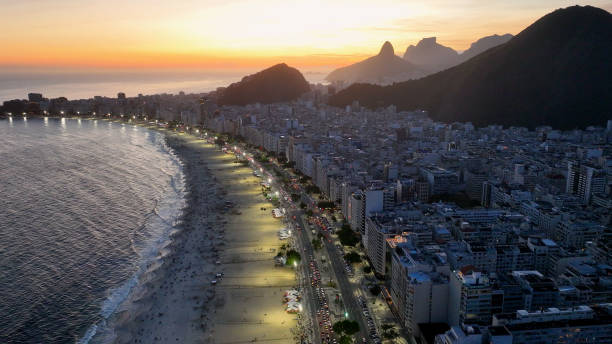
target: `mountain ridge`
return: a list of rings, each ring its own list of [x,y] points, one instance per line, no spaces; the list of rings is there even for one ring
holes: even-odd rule
[[[474,42],[472,42],[470,48],[465,51],[460,53],[449,47],[447,47],[436,42],[437,37],[429,37],[421,39],[416,45],[411,45],[407,48],[403,58],[419,67],[426,70],[431,74],[454,66],[464,62],[489,49],[505,43],[513,37],[511,34],[499,35],[496,34],[483,37]]]
[[[463,63],[421,79],[408,81],[385,87],[365,84],[353,85],[330,98],[330,104],[343,106],[357,100],[363,105],[374,108],[394,104],[401,110],[425,109],[433,119],[444,122],[469,121],[479,126],[493,124],[524,126],[532,128],[541,125],[549,125],[562,129],[584,128],[589,125],[603,125],[612,113],[612,67],[608,60],[612,53],[612,15],[607,11],[591,6],[574,6],[549,13],[536,21],[506,43],[488,50]]]
[[[381,48],[378,54],[351,65],[339,68],[327,75],[326,80],[332,82],[341,81],[350,84],[360,82],[390,83],[424,76],[425,73],[412,64],[395,55],[394,49],[391,43],[386,41]]]
[[[506,34],[500,35],[496,34],[488,36],[483,37],[472,43],[471,42],[470,48],[460,54],[461,62],[464,62],[473,57],[489,49],[494,47],[505,43],[514,37],[507,32]]]
[[[458,62],[460,54],[452,48],[444,46],[438,43],[436,37],[429,37],[421,39],[416,45],[410,45],[406,50],[403,57],[406,60],[414,64],[432,71],[436,71],[444,69]]]

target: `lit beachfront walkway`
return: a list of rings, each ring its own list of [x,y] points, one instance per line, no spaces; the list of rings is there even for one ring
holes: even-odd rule
[[[206,337],[215,343],[244,343],[256,340],[257,342],[288,343],[294,342],[292,330],[297,326],[296,315],[286,313],[282,299],[284,291],[296,285],[295,270],[283,267],[275,267],[273,259],[282,243],[278,238],[278,230],[283,227],[282,221],[271,216],[272,205],[264,200],[261,194],[260,179],[254,176],[251,168],[234,163],[234,155],[221,152],[209,144],[186,135],[182,135],[186,140],[186,144],[199,145],[203,153],[208,156],[208,167],[227,192],[224,198],[237,204],[233,210],[222,215],[227,222],[225,226],[226,247],[222,247],[221,264],[217,268],[225,274],[217,286],[212,315],[213,322],[207,330]]]

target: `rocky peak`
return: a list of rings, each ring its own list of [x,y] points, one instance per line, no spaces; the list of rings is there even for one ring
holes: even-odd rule
[[[429,47],[436,46],[437,44],[437,38],[435,37],[427,37],[429,38],[424,38],[420,41],[418,42],[417,46],[422,47]]]
[[[389,41],[385,41],[385,42],[380,50],[379,54],[377,55],[382,56],[393,56],[395,55],[393,46],[392,45]]]

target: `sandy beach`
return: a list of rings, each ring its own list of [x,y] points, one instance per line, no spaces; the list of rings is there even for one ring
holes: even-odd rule
[[[133,293],[111,320],[111,326],[115,331],[114,343],[239,343],[258,342],[293,343],[293,329],[297,326],[296,315],[287,314],[282,303],[283,291],[296,285],[295,270],[285,267],[275,267],[273,258],[283,243],[278,239],[278,231],[284,224],[271,216],[272,205],[262,197],[258,178],[252,175],[252,169],[236,163],[233,155],[224,153],[203,141],[187,135],[167,132],[167,141],[183,162],[188,195],[182,223],[171,237],[171,242],[163,251],[157,263],[151,266]],[[227,200],[235,205],[229,208],[224,205]],[[224,275],[220,278],[214,277],[220,273]],[[216,279],[217,285],[210,284]]]

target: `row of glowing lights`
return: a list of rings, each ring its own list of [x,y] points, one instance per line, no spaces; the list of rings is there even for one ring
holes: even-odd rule
[[[268,184],[271,184],[272,182],[272,178],[269,177],[267,181],[268,181]],[[233,146],[233,148],[234,152],[238,152],[237,146]],[[279,197],[279,191],[275,191],[275,196],[278,197]],[[262,174],[263,172],[263,168],[260,167],[259,169]],[[242,155],[246,157],[246,152],[242,152]],[[217,139],[217,137],[214,138]]]
[[[233,149],[235,153],[240,153],[237,146],[233,146]],[[272,183],[272,178],[269,177],[267,180],[269,185],[270,184]],[[279,194],[279,191],[275,191],[275,194],[278,198]],[[260,173],[263,173],[263,168],[259,167]],[[243,151],[242,154],[245,158],[246,156],[246,152]],[[204,136],[208,136],[208,134],[207,132],[203,132]],[[216,136],[214,136],[214,140],[216,140],[219,138]],[[199,131],[197,128],[194,132],[199,133]],[[186,130],[189,130],[189,128],[187,125]],[[251,160],[252,162],[252,159],[248,159]]]
[[[12,112],[9,112],[5,114],[9,116],[9,117],[13,116]],[[22,116],[25,117],[26,117],[27,113],[26,112],[22,112]],[[43,110],[43,114],[47,115],[48,113],[49,112],[45,110],[44,112]],[[63,115],[66,113],[64,111],[60,111],[60,114]],[[92,115],[95,116],[98,114],[96,112],[92,112]],[[136,115],[132,115],[132,119],[136,119]],[[111,116],[110,112],[105,115],[107,116]],[[80,115],[80,111],[77,111],[76,114],[79,115]],[[122,118],[125,116],[122,114],[119,116]],[[144,117],[143,120],[147,120],[147,117]],[[159,120],[156,120],[156,124],[158,121]]]
[[[10,112],[6,114],[9,116],[9,120],[11,123],[13,119],[12,116],[12,112],[11,114]],[[22,113],[24,121],[28,120],[27,119],[26,113],[24,112]],[[60,115],[64,115],[64,111],[60,111]],[[65,121],[65,117],[63,117],[61,119],[63,123]],[[44,119],[46,122],[48,119],[48,117],[45,116]],[[44,114],[47,115],[48,113],[47,111],[43,111]],[[79,117],[78,122],[81,123],[81,119]],[[95,116],[96,114],[96,112],[91,113]],[[133,116],[132,115],[132,119],[134,119],[137,117]],[[79,115],[81,113],[77,111],[77,115]],[[110,112],[105,115],[110,116]],[[155,120],[155,123],[158,123],[158,120]],[[144,116],[144,120],[147,120],[146,116],[145,118]],[[123,117],[123,115],[120,116]],[[131,123],[131,118],[130,121]]]
[[[240,153],[237,146],[233,146],[233,149],[235,153]],[[300,313],[301,312],[303,311],[303,306],[300,304],[298,309]],[[269,185],[270,184],[272,183],[272,179],[270,176],[267,180]],[[279,191],[275,191],[275,195],[278,199],[279,195]],[[294,268],[297,268],[297,263],[295,260],[293,263]],[[259,167],[260,173],[263,173],[263,168]],[[243,151],[242,154],[245,158],[246,156],[246,152]],[[216,135],[214,138],[216,141],[218,138]],[[209,134],[205,132],[204,135],[206,136]],[[200,132],[196,128],[196,133]],[[190,127],[186,127],[187,131]],[[291,231],[289,231],[289,234],[291,234]]]

